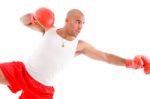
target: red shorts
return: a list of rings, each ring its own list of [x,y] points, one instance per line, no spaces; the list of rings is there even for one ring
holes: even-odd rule
[[[18,91],[22,90],[22,94],[21,95],[19,98],[20,99],[53,99],[54,90],[53,86],[46,86],[38,82],[31,77],[28,73],[25,68],[25,65],[21,62],[5,62],[7,63],[2,63],[0,64],[0,68],[2,71],[5,77],[5,78],[8,82],[9,83],[8,88],[14,93],[18,92]]]

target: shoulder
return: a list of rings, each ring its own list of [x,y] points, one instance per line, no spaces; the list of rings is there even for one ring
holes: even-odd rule
[[[79,40],[78,43],[77,49],[78,51],[82,51],[88,48],[91,48],[92,46],[92,45],[83,40]]]
[[[78,46],[87,47],[92,45],[87,42],[83,40],[79,40],[78,42]]]
[[[50,28],[43,33],[45,34],[51,34],[56,33],[57,28],[55,27],[51,27],[53,28]]]

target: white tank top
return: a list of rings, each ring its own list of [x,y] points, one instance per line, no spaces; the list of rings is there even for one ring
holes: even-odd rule
[[[64,64],[68,62],[74,57],[78,42],[78,40],[76,39],[72,41],[69,41],[64,39],[56,33],[56,28],[51,28],[53,29],[48,30],[44,35],[38,47],[34,52],[29,58],[27,62],[24,64],[26,64],[26,68],[30,75],[36,80],[43,84],[47,85],[51,85],[52,83],[52,81],[56,73],[62,69]],[[62,47],[62,45],[64,42],[64,47]]]

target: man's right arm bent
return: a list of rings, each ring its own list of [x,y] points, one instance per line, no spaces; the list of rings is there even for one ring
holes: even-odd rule
[[[33,19],[33,14],[32,13],[28,13],[28,14],[23,15],[20,19],[21,22],[26,26],[34,30],[38,31],[42,33],[46,33],[45,32],[44,28],[35,21],[34,22],[33,24],[32,17]]]

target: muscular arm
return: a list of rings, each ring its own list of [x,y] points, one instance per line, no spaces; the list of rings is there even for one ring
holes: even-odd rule
[[[45,33],[45,29],[36,22],[33,24],[31,21],[31,17],[33,16],[32,13],[30,13],[23,15],[20,19],[20,20],[23,24],[24,25],[32,29],[40,32],[44,34]]]
[[[83,54],[93,59],[102,61],[112,64],[122,66],[126,65],[125,64],[125,59],[123,58],[109,53],[103,52],[95,48],[91,45],[81,40],[80,40],[78,44],[76,55],[81,54]]]

